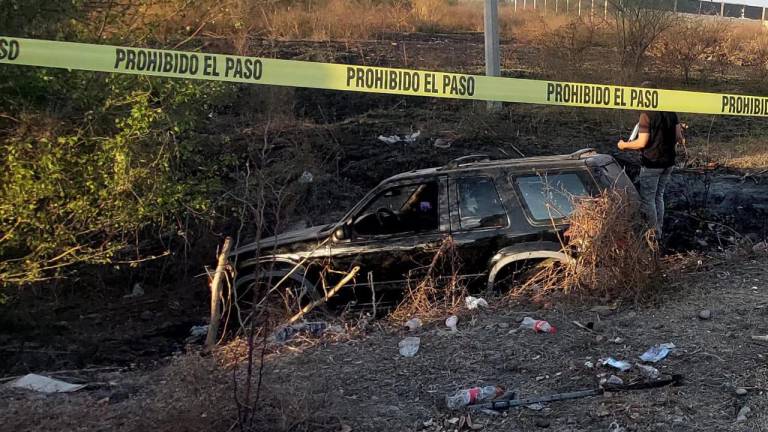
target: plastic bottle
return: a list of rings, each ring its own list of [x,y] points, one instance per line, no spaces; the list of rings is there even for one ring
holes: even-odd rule
[[[548,323],[547,321],[541,320],[537,320],[530,317],[525,317],[519,327],[533,330],[538,333],[550,333],[554,334],[556,332],[556,328]]]
[[[449,409],[458,409],[462,407],[475,404],[479,402],[490,400],[500,396],[504,394],[504,388],[497,386],[486,386],[482,387],[475,387],[462,390],[452,395],[446,396],[446,404]]]

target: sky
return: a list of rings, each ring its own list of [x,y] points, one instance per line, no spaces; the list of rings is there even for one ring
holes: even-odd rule
[[[764,7],[768,7],[768,0],[725,0],[725,4],[739,4],[753,6]],[[721,3],[721,0],[703,0],[706,1],[710,1],[714,3]]]

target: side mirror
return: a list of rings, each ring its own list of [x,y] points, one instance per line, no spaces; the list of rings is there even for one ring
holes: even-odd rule
[[[351,238],[351,231],[348,224],[343,224],[336,229],[333,234],[333,240],[337,242],[347,240]]]

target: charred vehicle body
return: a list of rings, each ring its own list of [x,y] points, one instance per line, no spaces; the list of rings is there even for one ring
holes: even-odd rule
[[[566,227],[566,219],[573,210],[573,197],[594,195],[609,187],[625,188],[635,194],[634,188],[617,162],[610,156],[587,149],[568,155],[501,160],[492,160],[482,155],[459,158],[444,166],[402,173],[385,180],[372,190],[337,223],[282,234],[239,247],[231,257],[237,272],[235,285],[239,294],[247,292],[257,284],[286,286],[298,297],[318,297],[354,266],[360,266],[360,272],[348,289],[352,292],[402,290],[410,271],[430,260],[444,239],[451,235],[461,261],[461,274],[468,282],[493,289],[503,275],[543,261],[560,261],[569,259],[562,251],[562,234]]]

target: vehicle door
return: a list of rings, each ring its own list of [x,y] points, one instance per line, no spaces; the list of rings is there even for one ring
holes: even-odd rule
[[[402,289],[410,271],[429,264],[435,249],[439,247],[449,230],[447,195],[447,180],[442,176],[423,179],[406,180],[384,186],[366,203],[353,213],[347,222],[348,239],[334,241],[329,245],[332,264],[335,269],[347,270],[355,266],[361,266],[357,286],[372,284],[379,290]]]
[[[451,232],[461,257],[465,276],[479,276],[487,271],[488,264],[495,253],[504,246],[506,241],[505,232],[510,226],[509,208],[517,204],[512,200],[506,199],[500,195],[496,176],[468,173],[458,175],[451,178],[449,184],[449,192],[451,227]]]

